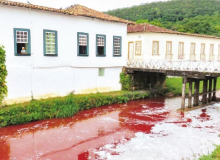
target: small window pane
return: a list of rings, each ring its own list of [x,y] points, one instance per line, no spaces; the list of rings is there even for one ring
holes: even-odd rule
[[[212,44],[210,44],[210,55],[214,55],[214,45]]]
[[[157,41],[153,41],[153,55],[159,55],[159,42]]]
[[[44,34],[46,34],[45,39],[46,45],[45,43],[46,47],[46,54],[56,54],[56,36],[55,32],[47,32]]]
[[[87,35],[81,35],[80,33],[79,38],[79,45],[83,46],[87,46]]]
[[[28,31],[16,31],[17,43],[28,43]],[[24,37],[24,35],[25,35],[25,36]]]
[[[166,45],[166,53],[167,55],[171,55],[172,53],[172,42],[167,42]]]
[[[201,55],[205,55],[205,44],[203,42],[201,45]]]
[[[141,42],[136,42],[135,49],[135,54],[137,55],[141,55]]]
[[[97,46],[104,46],[105,45],[104,42],[104,36],[98,36],[97,39]]]
[[[114,37],[114,55],[119,56],[121,55],[121,38],[117,37]]]
[[[184,42],[179,42],[179,50],[178,59],[184,59]]]
[[[193,55],[195,55],[195,43],[191,43],[191,50],[190,54]]]

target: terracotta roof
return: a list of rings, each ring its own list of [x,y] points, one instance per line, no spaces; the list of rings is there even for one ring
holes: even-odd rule
[[[65,9],[58,9],[42,6],[31,4],[24,3],[18,2],[9,1],[5,0],[0,0],[0,4],[14,6],[28,8],[40,10],[52,12],[54,12],[66,14],[77,16],[82,16],[94,18],[100,19],[108,21],[119,22],[129,24],[134,24],[134,22],[126,20],[116,17],[100,12],[94,10],[80,5],[75,5]]]
[[[207,35],[195,34],[179,32],[163,28],[156,26],[146,23],[142,24],[138,24],[132,25],[128,25],[127,29],[127,33],[167,33],[171,34],[186,35],[200,37],[213,38],[220,39],[220,37],[213,36]]]
[[[146,23],[143,24],[139,24],[131,25],[128,26],[127,31],[129,33],[145,32],[147,32],[166,33],[171,33],[175,32],[176,34],[176,32],[171,30],[159,27]]]
[[[8,5],[13,6],[28,8],[41,10],[48,11],[52,12],[65,13],[65,10],[52,8],[48,7],[41,6],[30,4],[18,2],[9,1],[5,0],[0,0],[0,4]]]
[[[134,24],[134,22],[126,20],[113,16],[97,11],[86,7],[81,5],[74,5],[66,9],[66,13],[70,14],[71,15],[79,16],[83,16],[95,18],[100,19],[111,21],[120,22],[131,24]]]

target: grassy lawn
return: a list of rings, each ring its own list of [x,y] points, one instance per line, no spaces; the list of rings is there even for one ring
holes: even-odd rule
[[[182,93],[182,78],[176,77],[174,78],[167,78],[166,81],[166,86],[168,90],[168,92],[172,92],[175,95],[181,95]],[[218,78],[217,81],[217,90],[220,90],[220,78]],[[203,81],[201,81],[200,84],[200,93],[202,92],[203,88]],[[189,86],[187,83],[186,89],[186,93],[188,94]],[[193,86],[193,92],[194,90],[194,84]]]
[[[220,160],[220,146],[217,146],[217,147],[211,154],[202,156],[202,157],[198,159],[201,160]]]

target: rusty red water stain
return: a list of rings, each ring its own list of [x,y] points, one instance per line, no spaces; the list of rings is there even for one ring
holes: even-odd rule
[[[116,147],[118,143],[122,143],[130,140],[138,132],[151,133],[152,127],[163,121],[169,116],[170,112],[169,110],[165,109],[165,98],[159,98],[157,99],[132,101],[125,104],[118,104],[101,107],[83,111],[70,118],[60,119],[55,119],[33,122],[28,124],[8,127],[0,129],[0,159],[57,159],[73,159],[77,160],[94,159],[98,158],[96,154],[92,152],[95,149],[102,150],[102,146],[108,144],[112,144]],[[187,124],[193,121],[189,118],[184,118],[184,112],[177,113],[178,120],[170,123],[181,123],[183,127],[187,127]],[[202,110],[200,117],[204,120],[209,120],[210,116],[206,114],[206,110]],[[111,155],[117,155],[117,152],[112,152]]]

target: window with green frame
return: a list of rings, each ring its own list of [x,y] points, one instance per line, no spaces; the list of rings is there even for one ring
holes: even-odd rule
[[[121,52],[122,48],[121,46],[122,38],[121,36],[113,36],[113,56],[119,56],[117,57],[121,56]]]
[[[44,48],[44,55],[47,56],[58,56],[58,50],[57,35],[57,31],[51,30],[43,30],[43,34]]]
[[[31,54],[31,42],[30,29],[24,29],[18,28],[14,28],[14,52],[15,56],[30,56]]]
[[[97,33],[96,38],[96,56],[98,56],[102,57],[106,56],[106,35],[98,35]]]
[[[89,54],[89,34],[87,33],[78,32],[77,35],[77,44],[78,56],[88,56]]]

